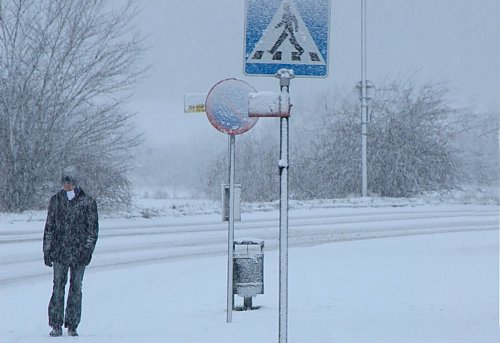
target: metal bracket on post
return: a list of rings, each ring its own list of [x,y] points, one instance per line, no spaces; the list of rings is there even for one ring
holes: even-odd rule
[[[279,69],[275,76],[279,79],[280,83],[280,91],[282,96],[280,98],[280,107],[281,112],[285,112],[285,110],[288,114],[290,109],[289,92],[290,80],[295,77],[293,71],[288,69]]]
[[[294,76],[293,70],[281,69],[277,72],[276,76],[280,81],[280,113],[286,112],[288,115],[280,117],[280,157],[279,161],[280,181],[280,218],[279,241],[279,258],[280,262],[279,271],[279,343],[287,343],[288,304],[288,199],[288,194],[289,144],[289,116],[290,108],[289,91],[290,81]]]

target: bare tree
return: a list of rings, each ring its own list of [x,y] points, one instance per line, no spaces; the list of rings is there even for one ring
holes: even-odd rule
[[[449,105],[447,98],[448,91],[444,85],[436,84],[426,84],[419,86],[410,81],[392,83],[386,87],[386,94],[375,100],[372,106],[372,114],[371,133],[369,137],[371,173],[371,192],[385,196],[410,196],[424,191],[449,189],[457,185],[459,174],[459,165],[456,151],[452,145],[452,139],[454,134],[453,123],[460,117],[460,113]]]
[[[360,187],[361,168],[360,159],[360,142],[358,132],[360,127],[358,118],[359,108],[356,100],[346,92],[326,95],[326,93],[318,96],[314,113],[303,112],[299,115],[304,118],[308,118],[307,124],[299,127],[294,126],[295,130],[300,129],[295,135],[299,136],[292,143],[294,162],[291,166],[290,177],[290,184],[291,192],[295,193],[297,197],[302,199],[339,197],[355,193]]]
[[[379,87],[386,90],[370,102],[370,119],[368,137],[368,189],[370,193],[384,196],[407,197],[425,191],[447,189],[455,186],[458,180],[459,162],[457,152],[452,143],[455,131],[453,123],[460,119],[459,113],[448,104],[446,87],[438,84],[429,84],[418,86],[410,80],[393,82]],[[324,110],[320,111],[315,134],[311,135],[313,142],[308,151],[302,151],[299,158],[298,167],[291,171],[292,183],[302,198],[329,198],[360,194],[361,182],[361,151],[359,101],[352,94],[341,98],[336,98],[334,104],[329,106],[321,105]]]
[[[440,191],[459,187],[463,184],[488,185],[498,179],[498,117],[495,113],[487,114],[474,114],[469,110],[452,108],[448,99],[448,91],[444,84],[432,83],[417,85],[411,78],[387,83],[379,86],[380,91],[370,103],[369,111],[368,150],[368,192],[373,195],[395,197],[406,197],[429,191]],[[321,94],[315,99],[315,106],[299,107],[293,109],[290,137],[291,160],[290,167],[290,195],[296,199],[334,198],[359,195],[361,187],[361,142],[359,101],[353,92]],[[276,200],[278,196],[277,158],[278,146],[276,131],[263,131],[258,127],[237,141],[237,176],[243,187],[243,199],[249,201],[263,201]],[[218,184],[225,181],[227,176],[227,155],[221,154],[219,159],[213,162],[208,174],[213,182],[206,184],[218,197],[220,193]]]
[[[500,159],[498,138],[500,123],[500,116],[498,112],[482,113],[473,113],[467,112],[455,125],[454,145],[459,152],[461,164],[462,182],[472,185],[486,186],[497,185],[499,181]]]
[[[144,50],[140,34],[134,29],[133,20],[137,13],[131,1],[118,5],[102,0],[5,0],[1,2],[0,35],[0,210],[19,211],[45,205],[47,192],[52,191],[63,165],[74,165],[79,169],[82,181],[93,180],[86,186],[103,203],[126,202],[129,196],[129,187],[126,173],[131,165],[130,157],[133,148],[141,141],[132,124],[132,114],[127,112],[123,105],[128,89],[144,71],[139,62]]]

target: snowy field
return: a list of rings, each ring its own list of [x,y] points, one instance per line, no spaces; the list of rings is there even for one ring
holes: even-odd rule
[[[289,286],[289,342],[500,342],[499,313],[499,263],[498,208],[497,204],[434,204],[414,202],[365,201],[294,203],[290,215]],[[153,204],[146,205],[149,211],[162,214],[151,218],[103,216],[98,247],[84,279],[83,313],[77,341],[90,343],[167,342],[245,343],[278,341],[278,213],[272,205],[261,205],[243,213],[241,222],[236,223],[235,238],[252,237],[265,239],[265,293],[253,299],[257,310],[233,312],[233,323],[226,323],[226,255],[227,224],[221,222],[220,215],[208,205],[186,200],[184,207],[179,203],[165,205],[163,209]],[[0,342],[47,342],[71,338],[48,338],[47,305],[51,290],[51,269],[42,265],[41,244],[44,216],[44,212],[21,215],[0,215]],[[243,300],[236,296],[236,306]]]

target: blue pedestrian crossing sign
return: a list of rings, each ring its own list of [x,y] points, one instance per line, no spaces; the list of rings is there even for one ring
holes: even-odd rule
[[[328,75],[328,44],[329,40],[330,6],[331,0],[246,0],[244,70],[246,75],[275,75],[278,70],[284,68],[293,70],[295,76],[324,77]]]

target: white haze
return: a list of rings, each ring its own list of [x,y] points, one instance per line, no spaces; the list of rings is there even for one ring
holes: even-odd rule
[[[178,186],[192,185],[202,179],[207,162],[227,147],[227,137],[211,127],[204,113],[184,113],[184,94],[189,93],[207,93],[216,82],[226,78],[238,78],[247,81],[259,91],[277,91],[279,86],[275,77],[245,76],[243,72],[245,1],[201,0],[178,1],[144,0],[140,2],[142,11],[137,19],[138,26],[146,36],[149,47],[144,63],[151,67],[144,80],[138,84],[130,101],[130,109],[137,112],[137,128],[145,133],[145,140],[132,181],[139,186],[163,183]],[[500,48],[498,44],[500,3],[496,0],[482,0],[478,3],[466,0],[415,1],[367,0],[367,77],[377,85],[400,79],[412,78],[417,82],[443,82],[450,91],[450,106],[466,108],[473,112],[487,112],[498,113],[500,109],[500,79],[497,72],[500,68]],[[327,78],[299,78],[292,80],[290,91],[293,106],[291,126],[298,127],[311,120],[304,116],[314,116],[315,100],[329,92],[354,92],[354,87],[360,78],[360,33],[361,29],[360,0],[333,0],[332,4],[329,49],[329,72]],[[278,137],[277,119],[261,118],[255,127],[244,135],[258,135],[265,127],[275,131]]]
[[[147,77],[137,88],[130,107],[138,112],[138,126],[146,132],[148,141],[160,145],[175,142],[195,145],[194,136],[209,139],[221,135],[211,127],[203,114],[183,114],[183,98],[185,93],[206,92],[218,81],[230,77],[246,80],[259,90],[277,91],[278,81],[272,77],[248,77],[243,74],[243,60],[245,1],[201,0],[176,1],[172,0],[144,0],[140,3],[143,9],[138,20],[140,28],[148,37],[150,48],[146,60],[152,67]],[[500,47],[498,43],[500,3],[496,0],[482,0],[478,2],[467,0],[423,0],[419,1],[367,0],[367,77],[376,84],[412,75],[417,81],[445,82],[451,90],[452,104],[461,107],[467,107],[477,111],[498,111],[500,107],[500,79],[497,74],[500,69]],[[332,5],[329,53],[329,74],[327,78],[295,79],[291,85],[291,95],[296,105],[326,90],[353,88],[360,78],[360,1],[348,0],[333,0]]]

